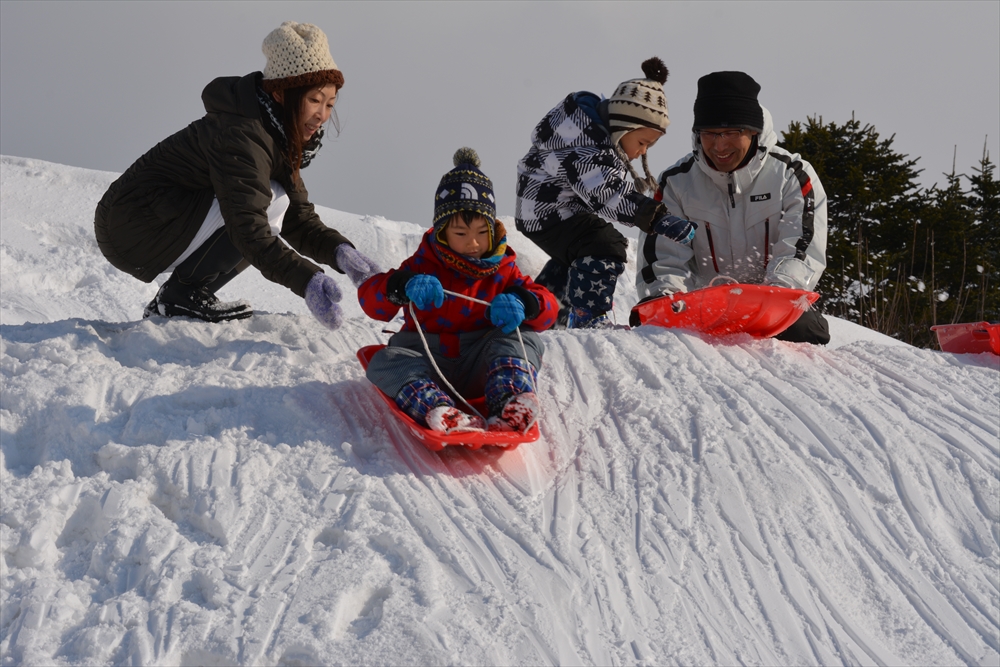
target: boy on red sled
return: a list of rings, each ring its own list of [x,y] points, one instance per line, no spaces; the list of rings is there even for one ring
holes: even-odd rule
[[[448,433],[467,431],[526,431],[536,419],[540,408],[534,390],[537,370],[541,364],[544,346],[537,332],[552,327],[558,315],[558,305],[553,294],[518,271],[515,252],[507,246],[504,225],[495,219],[495,205],[491,180],[478,169],[480,162],[474,150],[463,147],[454,156],[455,168],[443,176],[435,196],[434,226],[426,232],[416,253],[397,269],[374,275],[359,287],[359,302],[366,313],[374,319],[389,321],[404,307],[404,325],[372,359],[367,369],[367,377],[415,421],[437,431]],[[452,397],[442,389],[442,381],[427,355],[428,350],[444,377],[462,396],[484,395],[488,409],[487,419],[460,411]],[[410,303],[418,310],[419,325],[426,334],[427,351],[408,308]],[[445,290],[477,299],[488,305],[445,294]],[[522,345],[515,330],[522,326]]]

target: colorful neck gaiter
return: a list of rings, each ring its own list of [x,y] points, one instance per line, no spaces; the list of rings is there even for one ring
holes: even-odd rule
[[[482,258],[474,258],[461,255],[450,248],[444,241],[439,238],[439,233],[430,234],[430,244],[436,255],[445,265],[450,267],[462,274],[477,279],[481,279],[493,275],[499,269],[499,265],[506,252],[506,231],[501,221],[495,221],[494,237],[498,239],[492,252]]]

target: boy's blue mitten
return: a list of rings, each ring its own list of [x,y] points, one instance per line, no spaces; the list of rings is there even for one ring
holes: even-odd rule
[[[671,239],[683,245],[690,245],[694,238],[697,228],[697,224],[691,221],[668,214],[660,218],[653,226],[653,232],[657,234]]]
[[[519,327],[525,318],[525,304],[517,295],[510,293],[502,293],[493,299],[489,308],[489,315],[492,325],[501,327],[503,334],[509,334]]]
[[[323,325],[332,330],[339,328],[344,317],[338,303],[342,297],[341,292],[335,281],[321,271],[314,274],[307,286],[305,296],[306,305],[312,313]]]
[[[406,295],[418,310],[425,310],[431,307],[440,308],[444,300],[443,286],[437,277],[424,274],[417,274],[408,280],[405,287]]]
[[[369,278],[374,275],[382,272],[380,266],[373,260],[363,254],[347,243],[343,243],[337,247],[335,255],[336,262],[339,269],[345,272],[355,286],[358,287]]]

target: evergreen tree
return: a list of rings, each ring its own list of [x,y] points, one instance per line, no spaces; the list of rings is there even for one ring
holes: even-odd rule
[[[974,250],[973,259],[975,272],[972,276],[973,291],[978,292],[970,302],[974,320],[994,322],[1000,321],[1000,182],[994,176],[994,166],[984,145],[983,154],[977,167],[972,168],[976,174],[970,177],[971,187],[969,203],[974,219],[969,241]]]
[[[945,174],[947,186],[940,190],[936,185],[928,194],[928,203],[923,213],[921,223],[915,229],[909,273],[911,282],[924,285],[923,298],[918,296],[912,308],[913,316],[907,324],[910,329],[906,338],[919,345],[930,346],[933,337],[930,326],[965,321],[964,314],[969,300],[970,254],[976,251],[970,246],[971,232],[975,222],[969,199],[962,188],[961,179],[953,164],[951,173]]]
[[[908,315],[900,325],[900,337],[913,344],[925,347],[935,347],[935,338],[929,327],[935,325],[1000,319],[1000,277],[998,273],[998,231],[1000,227],[1000,184],[994,179],[994,167],[985,150],[973,177],[957,174],[954,163],[943,188],[934,187],[930,190],[919,224],[914,227],[909,276],[911,298]],[[972,188],[968,193],[962,187],[962,178],[970,180]]]
[[[995,168],[985,149],[972,177],[957,173],[954,163],[943,186],[922,190],[916,185],[916,160],[892,150],[893,136],[882,140],[872,125],[862,125],[854,116],[841,126],[811,116],[806,123],[792,122],[782,136],[782,143],[789,151],[798,152],[813,165],[828,197],[828,231],[827,268],[816,289],[823,295],[822,311],[859,323],[918,346],[935,347],[935,337],[930,327],[936,324],[1000,320],[1000,183],[995,176]],[[963,178],[971,184],[970,191],[963,190]]]
[[[872,124],[863,125],[853,117],[841,126],[835,123],[824,124],[822,118],[810,117],[805,124],[793,121],[782,136],[782,145],[791,151],[800,153],[816,170],[828,198],[828,266],[816,289],[824,296],[821,308],[826,312],[887,333],[894,327],[891,320],[898,317],[898,304],[893,301],[892,289],[898,280],[900,251],[911,246],[900,234],[917,224],[926,199],[914,181],[920,172],[915,169],[917,160],[893,151],[894,136],[882,140]]]

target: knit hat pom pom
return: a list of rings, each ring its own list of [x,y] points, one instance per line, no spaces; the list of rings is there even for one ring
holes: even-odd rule
[[[470,164],[475,167],[479,167],[481,163],[478,155],[474,149],[468,147],[464,147],[457,150],[453,158],[453,162],[456,167],[462,164]]]
[[[669,75],[669,71],[667,67],[661,59],[657,57],[653,57],[643,62],[641,67],[647,78],[659,82],[661,85],[665,83]]]

